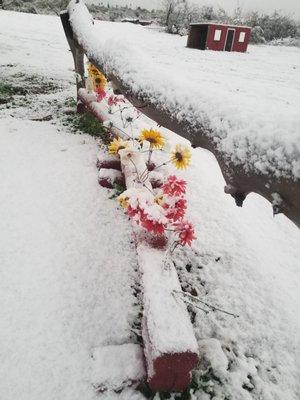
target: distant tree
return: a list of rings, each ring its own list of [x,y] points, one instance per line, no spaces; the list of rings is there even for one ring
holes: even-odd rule
[[[165,16],[165,26],[168,27],[170,22],[170,19],[176,8],[178,1],[179,0],[163,0],[163,9]]]
[[[216,20],[223,23],[229,23],[230,19],[230,17],[229,15],[224,8],[219,7],[217,11],[216,12]]]
[[[166,27],[166,31],[170,33],[185,34],[188,28],[191,21],[196,18],[196,6],[191,6],[187,0],[164,0],[163,4],[164,6],[163,13],[162,22]]]
[[[29,0],[3,0],[2,3],[2,9],[6,9],[8,10],[13,9],[11,10],[16,10],[24,12],[33,13],[37,13],[34,0],[33,2]]]
[[[163,6],[164,4],[163,12],[163,23],[166,27],[167,32],[172,33],[176,33],[183,34],[187,33],[187,31],[191,22],[195,22],[211,20],[216,19],[216,15],[213,7],[209,6],[205,6],[201,7],[197,6],[193,3],[186,0],[163,0]]]
[[[62,10],[66,9],[69,3],[69,0],[37,0],[36,2],[36,6],[40,9],[47,9],[58,15],[59,15]]]
[[[263,29],[259,26],[255,26],[252,28],[251,35],[251,43],[258,44],[267,42],[266,41],[264,36],[264,32]]]
[[[234,9],[233,14],[231,20],[232,23],[238,25],[244,24],[243,23],[244,21],[244,17],[242,8],[239,6],[238,6]]]
[[[282,16],[279,12],[275,11],[270,17],[270,23],[268,27],[269,29],[262,27],[264,30],[266,40],[272,40],[278,38],[291,37],[295,37],[297,32],[297,26],[295,22],[290,17],[283,15]]]
[[[202,6],[200,9],[200,15],[202,19],[203,20],[207,21],[211,21],[216,19],[216,15],[213,6]]]
[[[252,41],[256,43],[267,41],[271,41],[275,39],[280,39],[288,37],[297,37],[297,25],[295,21],[291,18],[287,16],[283,15],[276,11],[272,15],[263,14],[259,14],[257,11],[249,13],[245,20],[245,23],[253,28],[252,35]]]

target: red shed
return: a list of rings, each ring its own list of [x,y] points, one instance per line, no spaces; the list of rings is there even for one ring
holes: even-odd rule
[[[187,47],[192,48],[222,51],[227,51],[246,52],[250,37],[251,32],[251,28],[246,26],[242,26],[228,25],[208,22],[206,23],[194,23],[190,25],[190,30],[188,38]]]

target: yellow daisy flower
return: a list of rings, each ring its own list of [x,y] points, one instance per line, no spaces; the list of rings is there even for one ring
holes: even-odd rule
[[[107,84],[107,81],[105,77],[102,73],[99,72],[95,77],[94,80],[95,87],[98,89],[104,90]]]
[[[175,148],[171,153],[171,160],[174,166],[178,169],[185,169],[190,165],[191,157],[191,152],[188,147],[177,144]]]
[[[122,208],[127,209],[129,205],[128,199],[129,200],[127,196],[123,194],[122,194],[120,195],[119,195],[117,199],[119,203],[122,207]]]
[[[91,63],[88,63],[88,72],[92,75],[94,75],[98,73],[98,69]]]
[[[129,144],[128,141],[124,141],[124,140],[118,137],[119,138],[114,138],[112,142],[108,145],[109,154],[118,154],[119,150],[123,149],[128,148]]]
[[[164,201],[164,196],[161,194],[159,194],[155,196],[154,201],[155,203],[161,206],[163,205]]]
[[[165,139],[160,132],[152,129],[149,130],[145,129],[140,133],[139,139],[142,141],[148,141],[150,144],[150,149],[161,149],[164,147],[165,143]]]
[[[95,88],[98,89],[104,90],[107,84],[107,81],[103,73],[98,70],[93,64],[89,63],[87,68],[89,77],[92,79],[93,83]]]

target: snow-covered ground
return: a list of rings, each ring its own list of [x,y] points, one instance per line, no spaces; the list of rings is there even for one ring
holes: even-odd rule
[[[72,59],[58,18],[0,11],[0,80],[11,70],[51,78],[65,89],[49,95],[36,95],[34,111],[25,106],[15,109],[0,107],[0,298],[1,302],[0,317],[0,398],[7,400],[80,400],[98,399],[92,385],[93,367],[92,352],[99,346],[134,342],[130,329],[139,311],[133,292],[136,277],[136,256],[132,241],[130,225],[108,190],[98,187],[95,163],[98,144],[91,136],[67,134],[57,120],[40,122],[30,120],[47,114],[45,102],[63,101],[65,97],[75,93]],[[195,399],[270,400],[297,400],[300,395],[299,333],[300,329],[299,261],[300,257],[300,231],[282,215],[273,218],[270,205],[258,195],[249,195],[242,209],[237,208],[231,198],[223,193],[224,182],[215,159],[206,150],[193,150],[193,165],[183,176],[188,180],[189,217],[196,225],[198,239],[191,250],[177,251],[174,259],[183,287],[200,298],[240,315],[236,320],[213,311],[207,315],[198,310],[191,310],[197,339],[206,356],[195,376]],[[297,49],[260,47],[251,46],[248,53],[258,60],[270,60],[270,54],[281,59],[281,69],[287,68],[299,53]],[[107,399],[144,399],[143,395],[131,389],[119,393],[111,392],[101,395]],[[275,100],[271,95],[264,107],[272,108],[273,101],[281,103],[278,79],[268,79],[269,93],[277,93]],[[288,85],[285,78],[286,93],[294,92],[292,76]],[[208,58],[222,57],[208,52]],[[212,369],[202,372],[208,362]],[[175,137],[165,130],[171,142]]]
[[[6,399],[91,398],[89,383],[89,371],[92,349],[102,344],[118,344],[129,340],[129,314],[133,309],[134,298],[130,286],[133,282],[136,264],[129,228],[125,219],[105,193],[97,185],[95,165],[95,141],[87,137],[58,134],[57,129],[46,122],[34,122],[3,117],[0,121],[0,147],[1,207],[0,211],[1,241],[0,263],[1,267],[0,315],[1,359],[1,372],[0,397]],[[117,230],[108,228],[117,217],[120,222]]]

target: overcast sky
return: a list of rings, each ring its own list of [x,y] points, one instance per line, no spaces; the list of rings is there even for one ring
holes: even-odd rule
[[[251,10],[256,9],[266,11],[272,11],[275,9],[281,10],[287,14],[300,18],[300,0],[191,0],[195,3],[200,5],[209,4],[216,6],[221,6],[228,10],[231,10],[239,3],[242,8],[246,10]],[[132,4],[134,6],[141,6],[149,8],[157,8],[161,6],[163,0],[98,0],[99,2],[100,2],[123,5],[128,4],[128,5]],[[95,3],[97,0],[94,0]]]

